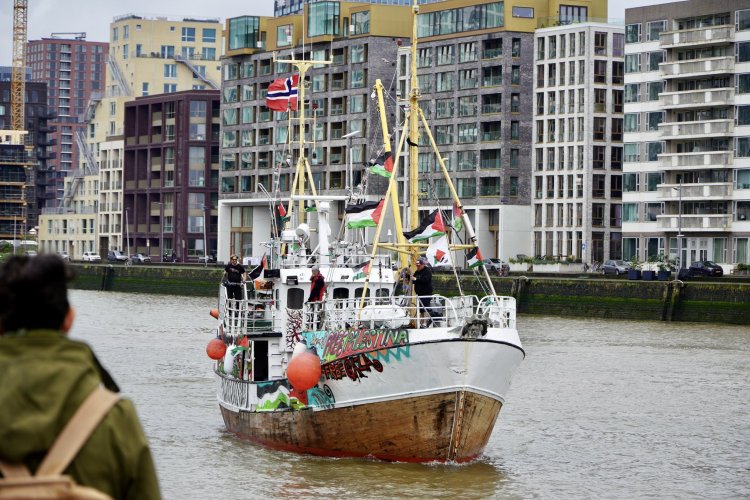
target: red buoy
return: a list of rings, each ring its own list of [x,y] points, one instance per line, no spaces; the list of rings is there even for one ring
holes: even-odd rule
[[[210,310],[210,314],[213,318],[218,319],[219,315],[219,311],[217,308],[213,308]]]
[[[287,370],[287,376],[292,386],[299,391],[305,391],[317,385],[321,375],[322,371],[319,357],[311,352],[307,351],[294,356],[290,361]]]
[[[221,339],[215,338],[210,341],[207,345],[206,350],[208,356],[213,360],[219,360],[223,358],[226,352],[227,347]]]

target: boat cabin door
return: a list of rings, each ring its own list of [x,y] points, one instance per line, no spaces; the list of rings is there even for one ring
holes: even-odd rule
[[[252,381],[265,381],[269,379],[269,368],[268,350],[269,342],[266,340],[252,340]]]

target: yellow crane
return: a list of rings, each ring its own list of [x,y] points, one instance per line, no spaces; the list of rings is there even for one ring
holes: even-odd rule
[[[28,0],[14,0],[13,15],[13,48],[12,71],[11,94],[11,129],[20,131],[25,129],[25,109],[24,105],[25,97],[25,60],[27,32],[27,18]]]

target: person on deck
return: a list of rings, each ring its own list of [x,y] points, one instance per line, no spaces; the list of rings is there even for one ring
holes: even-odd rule
[[[312,267],[311,288],[310,293],[308,298],[308,302],[321,302],[324,296],[326,287],[324,278],[320,272],[318,265],[313,265]]]
[[[227,298],[232,299],[239,300],[243,299],[242,283],[247,280],[247,274],[244,266],[240,264],[237,255],[232,255],[230,258],[230,262],[225,268],[222,280],[224,282],[227,289]]]
[[[0,389],[0,460],[13,465],[23,464],[34,473],[63,428],[85,399],[101,385],[113,392],[119,392],[117,385],[85,343],[69,339],[67,333],[72,327],[75,314],[68,301],[67,284],[72,277],[72,271],[58,255],[46,254],[35,257],[11,256],[0,268],[0,372],[3,376]],[[156,472],[148,443],[131,401],[121,398],[106,414],[64,472],[80,485],[94,488],[116,499],[159,499],[160,495]]]
[[[419,308],[422,312],[422,318],[429,318],[431,310],[431,297],[433,293],[432,276],[432,272],[426,257],[418,257],[416,264],[417,270],[412,274],[412,283],[414,288],[414,292],[419,298]]]

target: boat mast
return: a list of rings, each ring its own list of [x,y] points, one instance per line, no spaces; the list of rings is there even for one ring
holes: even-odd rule
[[[417,70],[417,18],[419,11],[417,0],[413,0],[412,13],[413,13],[410,67],[409,123],[409,190],[410,194],[409,199],[409,224],[412,230],[419,226],[420,222],[419,217],[418,161],[419,119],[419,101],[421,92],[418,85]],[[414,252],[414,260],[416,260],[416,252]]]

